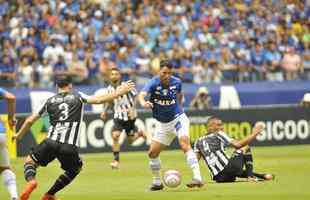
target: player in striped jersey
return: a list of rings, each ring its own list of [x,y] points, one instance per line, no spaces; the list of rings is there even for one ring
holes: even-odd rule
[[[57,77],[56,82],[58,89],[58,94],[48,99],[43,106],[26,119],[21,128],[16,135],[14,135],[13,139],[20,139],[29,130],[33,123],[39,119],[44,113],[47,113],[49,117],[51,126],[50,126],[47,138],[41,143],[32,149],[31,153],[26,159],[24,167],[24,173],[27,184],[20,196],[20,200],[28,200],[31,193],[37,186],[37,182],[35,179],[37,166],[46,166],[52,161],[57,158],[61,164],[61,168],[65,171],[64,174],[60,175],[54,184],[42,198],[42,200],[52,200],[56,199],[55,194],[69,184],[79,173],[82,167],[82,161],[79,156],[78,151],[79,132],[82,118],[83,118],[83,106],[85,103],[92,104],[101,104],[112,100],[129,92],[134,89],[134,85],[131,81],[124,84],[113,93],[100,96],[88,96],[82,93],[73,91],[70,77],[62,75],[62,76]]]
[[[113,169],[119,169],[119,159],[120,149],[119,138],[122,131],[125,130],[127,137],[129,143],[132,144],[136,140],[141,137],[146,138],[146,134],[141,130],[139,130],[135,123],[137,117],[136,104],[136,99],[137,91],[133,90],[128,93],[115,99],[108,104],[105,105],[105,111],[101,113],[101,117],[104,121],[107,115],[106,112],[107,108],[111,105],[113,110],[114,125],[112,131],[112,137],[113,141],[112,148],[114,159],[110,164]],[[112,68],[109,77],[110,85],[106,89],[107,94],[115,92],[116,89],[122,85],[121,74],[118,68]]]
[[[12,200],[17,200],[18,196],[17,194],[16,181],[16,177],[11,168],[10,165],[9,155],[7,147],[6,137],[6,133],[7,131],[4,122],[3,123],[0,118],[0,174],[1,174],[3,178],[3,182],[9,192],[10,195]],[[11,93],[1,88],[0,89],[0,99],[3,99],[7,101],[8,119],[9,128],[12,129],[14,128],[16,122],[15,115],[15,96]]]
[[[217,182],[234,182],[237,177],[243,178],[247,178],[251,181],[257,181],[258,179],[267,180],[271,180],[275,177],[270,174],[261,174],[253,172],[253,159],[250,148],[248,144],[255,139],[258,134],[264,129],[264,125],[260,123],[256,123],[253,129],[252,134],[239,141],[231,138],[225,133],[223,131],[223,124],[220,119],[215,117],[211,117],[208,121],[207,125],[208,129],[208,133],[204,136],[200,137],[194,144],[194,150],[200,160],[201,156],[205,161],[211,173],[213,179]],[[228,145],[232,145],[236,149],[230,158],[229,158],[225,152],[225,147],[230,146]]]

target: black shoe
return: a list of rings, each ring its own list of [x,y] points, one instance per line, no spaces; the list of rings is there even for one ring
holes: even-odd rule
[[[191,180],[188,184],[185,185],[190,188],[199,187],[199,188],[203,186],[205,184],[203,182],[195,179]]]
[[[164,187],[163,184],[158,185],[152,184],[149,189],[150,191],[154,191],[163,190]]]

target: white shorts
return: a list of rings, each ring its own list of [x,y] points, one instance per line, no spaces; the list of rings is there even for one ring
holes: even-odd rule
[[[0,133],[0,166],[2,167],[6,167],[10,166],[9,153],[7,148],[6,139],[6,135],[2,133]]]
[[[159,122],[159,127],[155,132],[153,135],[153,136],[152,140],[156,141],[167,146],[169,146],[173,140],[176,136],[179,138],[182,136],[185,136],[189,137],[189,132],[190,122],[188,118],[184,112],[183,114],[182,114],[172,121],[167,123]]]

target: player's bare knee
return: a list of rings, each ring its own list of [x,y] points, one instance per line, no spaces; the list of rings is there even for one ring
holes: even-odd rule
[[[149,158],[157,158],[159,156],[159,152],[152,150],[151,149],[148,153]]]
[[[25,160],[25,164],[32,164],[36,166],[37,166],[36,162],[29,156],[27,156]]]
[[[184,141],[180,141],[179,143],[180,147],[183,151],[184,153],[190,150],[191,148],[190,144],[188,142]]]
[[[6,170],[11,168],[8,166],[0,166],[0,174],[5,170]]]
[[[120,135],[117,133],[112,133],[112,138],[114,142],[118,142],[119,138]]]

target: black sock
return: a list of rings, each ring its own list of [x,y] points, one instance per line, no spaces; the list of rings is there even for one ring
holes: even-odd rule
[[[30,163],[25,163],[24,168],[24,176],[26,181],[28,182],[34,179],[35,179],[36,173],[36,166],[34,164]]]
[[[121,152],[113,152],[114,160],[119,161],[119,153]]]
[[[244,155],[244,159],[246,171],[247,176],[250,177],[248,176],[253,176],[253,158],[250,147],[245,153]]]
[[[72,182],[72,181],[78,174],[79,173],[71,172],[67,172],[67,170],[64,174],[60,175],[58,179],[57,179],[52,187],[51,187],[47,193],[51,195],[55,195],[55,193],[56,193]]]

